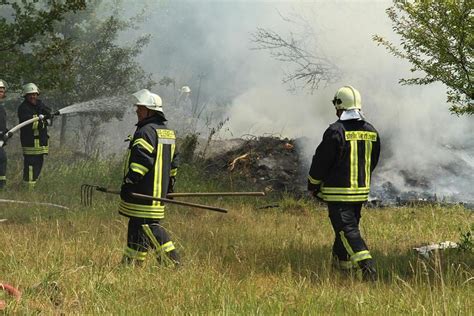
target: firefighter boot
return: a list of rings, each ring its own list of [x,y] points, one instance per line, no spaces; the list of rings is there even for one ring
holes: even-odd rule
[[[378,277],[377,272],[374,266],[373,260],[371,259],[366,259],[368,260],[363,260],[358,263],[360,268],[361,277],[362,281],[366,281],[373,282],[377,281]]]
[[[174,262],[175,267],[179,267],[181,264],[180,257],[177,251],[175,250],[174,250],[168,253],[169,258]]]
[[[179,267],[181,263],[180,262],[180,258],[178,252],[174,249],[172,250],[167,252],[163,251],[160,251],[157,255],[157,260],[160,265]]]

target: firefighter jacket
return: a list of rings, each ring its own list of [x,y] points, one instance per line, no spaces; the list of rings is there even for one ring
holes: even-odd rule
[[[4,105],[0,100],[0,134],[7,132],[6,121],[6,112],[4,106]]]
[[[361,203],[367,201],[370,189],[370,184],[371,174],[378,162],[380,153],[380,139],[378,133],[371,124],[362,120],[349,120],[343,121],[339,120],[330,125],[323,135],[323,140],[317,148],[312,160],[312,164],[310,168],[308,180],[308,190],[317,192],[317,196],[328,202],[334,202]]]
[[[49,137],[47,131],[47,120],[41,120],[21,128],[20,133],[20,138],[24,156],[25,155],[39,155],[48,154],[48,141]],[[51,114],[51,109],[45,106],[41,100],[38,100],[36,105],[31,104],[25,99],[18,109],[18,117],[20,123],[38,116],[41,114],[49,117]]]
[[[161,202],[148,200],[138,199],[130,195],[127,191],[138,193],[159,198],[161,197],[166,198],[170,182],[170,177],[175,177],[177,173],[177,166],[178,162],[177,157],[175,139],[176,141],[175,132],[166,127],[164,118],[157,115],[139,121],[135,134],[130,142],[124,170],[124,177],[121,194],[121,201],[119,205],[119,213],[124,216],[131,217],[154,219],[159,219],[164,218],[164,206]]]

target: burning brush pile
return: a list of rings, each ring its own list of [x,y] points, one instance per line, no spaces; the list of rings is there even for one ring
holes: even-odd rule
[[[304,138],[292,139],[272,137],[253,137],[249,139],[237,139],[216,141],[210,147],[215,148],[215,152],[210,153],[205,161],[206,171],[210,174],[214,174],[218,171],[228,173],[232,181],[242,180],[246,183],[252,182],[257,190],[279,193],[287,192],[297,197],[303,196],[306,191],[306,180],[311,158],[305,157],[303,147],[309,140]],[[452,152],[453,161],[435,166],[427,166],[428,170],[419,168],[418,172],[410,171],[393,165],[393,161],[386,154],[386,159],[382,160],[375,174],[373,181],[368,205],[374,206],[436,204],[462,204],[474,209],[472,178],[474,167],[470,160],[461,159]],[[468,151],[462,150],[463,155]]]
[[[247,140],[242,140],[242,142],[230,150],[216,154],[206,160],[206,171],[211,172],[217,170],[230,172],[231,177],[244,179],[253,183],[259,188],[268,192],[274,191],[281,192],[288,192],[299,196],[306,188],[305,175],[307,170],[301,166],[306,165],[301,159],[298,153],[298,148],[299,144],[298,140],[282,139],[274,137],[254,137]]]

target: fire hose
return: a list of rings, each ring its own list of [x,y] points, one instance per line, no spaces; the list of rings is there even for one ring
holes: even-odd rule
[[[40,120],[42,120],[44,119],[44,115],[40,114],[40,115],[31,119],[25,121],[19,124],[12,128],[3,135],[2,139],[0,139],[0,147],[4,147],[3,146],[8,139],[12,137],[15,132],[27,125],[32,124]]]
[[[23,204],[36,205],[45,206],[49,206],[67,210],[69,210],[69,208],[61,205],[51,203],[39,202],[32,202],[28,201],[14,200],[0,199],[0,203],[8,203]]]
[[[3,134],[0,138],[0,148],[4,146],[7,140],[13,136],[13,134],[22,128],[30,124],[32,124],[38,121],[43,120],[47,117],[46,116],[42,114],[41,114],[36,117],[34,117],[19,124],[15,126]],[[61,115],[60,110],[57,111],[51,114],[51,117]]]
[[[227,209],[181,201],[173,200],[169,198],[182,197],[201,197],[224,196],[266,196],[265,192],[186,192],[184,193],[168,193],[166,198],[159,198],[137,193],[131,193],[131,196],[141,199],[159,201],[165,203],[181,205],[210,210],[225,213],[227,213]],[[112,194],[120,194],[120,191],[108,189],[104,187],[93,185],[83,184],[81,187],[81,201],[84,206],[92,206],[92,192],[95,190],[101,192]]]

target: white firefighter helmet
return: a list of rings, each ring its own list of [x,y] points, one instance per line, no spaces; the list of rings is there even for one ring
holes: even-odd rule
[[[2,88],[6,90],[7,86],[5,81],[2,79],[0,79],[0,88]]]
[[[28,83],[23,86],[23,96],[27,96],[25,95],[35,93],[39,94],[40,92],[37,86],[33,83]]]
[[[189,93],[191,92],[191,88],[190,90],[189,86],[184,86],[181,88],[181,92],[184,93]]]
[[[337,110],[351,110],[355,109],[357,110],[361,110],[362,106],[361,100],[361,96],[358,90],[353,87],[349,85],[348,86],[344,86],[339,89],[336,93],[332,102]]]
[[[135,99],[136,102],[133,104],[144,106],[149,109],[155,111],[162,112],[163,114],[162,104],[162,100],[160,96],[156,94],[152,93],[147,89],[143,89],[141,90],[136,92],[132,94]]]

